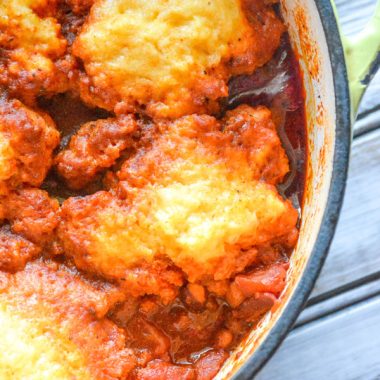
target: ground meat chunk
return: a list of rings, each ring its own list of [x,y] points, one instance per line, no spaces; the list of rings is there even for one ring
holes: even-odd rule
[[[40,248],[36,245],[22,237],[18,235],[14,234],[10,231],[9,227],[4,226],[0,228],[0,270],[12,272],[15,272],[24,268],[27,262],[36,257],[40,252]]]
[[[44,179],[52,163],[52,152],[59,142],[59,133],[55,128],[55,124],[47,114],[27,108],[19,100],[8,100],[3,97],[0,100],[0,195],[6,193],[8,189],[14,188],[22,184],[26,184],[39,187]]]
[[[50,241],[53,237],[54,231],[58,224],[59,218],[59,205],[57,200],[51,199],[46,191],[32,188],[26,188],[11,192],[4,202],[5,214],[5,218],[10,222],[13,232],[21,235],[31,241],[41,246]]]
[[[150,311],[140,310],[143,319],[147,318],[152,323],[162,331],[164,335],[170,338],[171,345],[170,349],[171,357],[177,362],[186,362],[194,360],[190,354],[202,351],[205,347],[214,346],[218,333],[223,326],[223,320],[229,312],[223,301],[211,296],[208,299],[206,304],[196,309],[191,309],[185,304],[178,299],[172,304],[165,308],[159,306],[156,310]],[[131,335],[134,329],[129,329]]]
[[[71,139],[67,149],[65,149],[58,154],[55,161],[58,173],[65,181],[70,188],[75,189],[79,189],[84,187],[93,180],[97,173],[113,165],[120,155],[122,151],[132,145],[133,141],[131,135],[136,129],[136,123],[133,116],[122,116],[117,119],[113,118],[86,123],[79,130]]]

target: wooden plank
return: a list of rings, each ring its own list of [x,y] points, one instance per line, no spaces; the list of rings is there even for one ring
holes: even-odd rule
[[[376,76],[374,78],[370,84],[367,91],[364,96],[359,109],[359,117],[362,115],[372,112],[380,106],[380,100],[379,96],[380,90],[380,72],[377,72]]]
[[[376,0],[334,0],[337,7],[339,18],[343,33],[348,36],[352,36],[360,32],[373,13],[376,5]]]
[[[380,341],[379,321],[380,309],[380,297],[376,297],[369,302],[362,303],[314,323],[309,324],[294,330],[285,341],[279,350],[259,374],[254,378],[258,380],[360,380],[371,380],[380,379],[380,357],[379,353]]]
[[[315,303],[310,305],[302,312],[297,321],[295,326],[297,327],[316,320],[355,304],[379,295],[380,297],[380,279],[375,280],[342,293],[327,299],[324,301]]]
[[[311,299],[326,297],[338,290],[346,288],[368,277],[375,276],[380,272],[380,256],[379,252],[380,242],[380,163],[380,130],[376,130],[354,140],[348,184],[343,209],[331,250],[311,297]]]
[[[354,136],[356,137],[368,132],[369,132],[375,129],[380,128],[380,104],[379,104],[376,109],[369,113],[365,115],[361,115],[361,117],[356,121],[354,129]],[[379,90],[378,94],[379,92],[380,94],[380,88]]]

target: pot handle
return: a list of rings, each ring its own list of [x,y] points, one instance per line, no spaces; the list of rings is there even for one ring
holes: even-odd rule
[[[345,52],[351,96],[351,102],[353,111],[356,116],[360,101],[365,91],[371,80],[380,66],[380,0],[378,0],[374,13],[371,19],[365,27],[363,31],[356,36],[350,38],[343,36],[342,39]]]

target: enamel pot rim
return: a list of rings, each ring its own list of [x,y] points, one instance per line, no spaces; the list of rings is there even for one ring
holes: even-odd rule
[[[315,0],[323,27],[327,42],[332,71],[334,76],[335,102],[336,111],[335,130],[335,147],[332,174],[326,206],[316,242],[303,274],[281,316],[275,324],[264,341],[255,351],[249,359],[232,378],[235,380],[250,380],[264,365],[279,347],[292,327],[303,308],[311,292],[328,253],[338,220],[343,200],[347,177],[351,140],[351,115],[350,96],[344,52],[337,23],[332,5],[330,0]]]

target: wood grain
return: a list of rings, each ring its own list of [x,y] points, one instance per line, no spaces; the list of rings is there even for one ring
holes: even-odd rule
[[[365,25],[373,13],[376,5],[376,0],[335,0],[343,33],[349,36],[353,36],[359,33]]]
[[[312,304],[303,311],[296,322],[296,327],[318,320],[320,318],[325,317],[333,313],[376,296],[380,294],[380,279],[375,279],[364,284],[353,288],[347,291],[338,294],[323,301]]]
[[[380,192],[380,130],[375,130],[354,140],[348,181],[345,199],[342,212],[335,237],[327,260],[310,299],[327,297],[340,290],[355,286],[355,283],[372,276],[377,275],[380,271],[380,204],[379,200]]]
[[[371,131],[377,128],[380,128],[380,104],[369,113],[367,114],[361,114],[354,127],[354,136],[357,137],[363,134]],[[378,94],[380,94],[380,90],[379,88]]]
[[[262,371],[256,376],[255,380],[376,380],[380,379],[380,359],[379,355],[380,339],[379,323],[380,307],[380,297],[376,297],[370,301],[342,311],[329,317],[293,330],[282,346]]]

